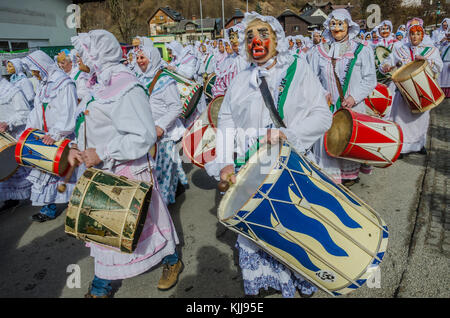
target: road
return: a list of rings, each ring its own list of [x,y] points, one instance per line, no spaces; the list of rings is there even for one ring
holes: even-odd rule
[[[381,265],[380,279],[355,291],[349,295],[340,297],[386,298],[397,297],[450,297],[450,268],[449,264],[450,248],[450,202],[448,178],[450,170],[450,154],[449,149],[450,121],[447,102],[432,111],[427,156],[414,154],[408,156],[386,169],[376,169],[371,176],[362,175],[361,182],[350,189],[381,214],[389,228],[389,240],[387,252]],[[117,290],[115,297],[147,298],[189,298],[244,297],[243,288],[235,247],[236,235],[217,222],[216,211],[221,196],[216,189],[217,183],[202,170],[190,164],[184,164],[191,185],[174,205],[170,206],[170,211],[180,238],[181,256],[185,266],[178,283],[173,289],[164,292],[157,290],[156,285],[163,269],[159,266],[137,277],[114,282],[114,286]],[[55,297],[74,298],[83,297],[93,277],[93,260],[83,242],[64,234],[64,214],[55,220],[40,224],[31,222],[30,217],[39,210],[28,203],[0,214],[0,297]],[[72,264],[78,265],[80,270],[80,286],[68,285],[68,267]],[[259,297],[280,298],[280,294],[271,290],[262,293]],[[331,296],[320,290],[313,297],[322,298]]]

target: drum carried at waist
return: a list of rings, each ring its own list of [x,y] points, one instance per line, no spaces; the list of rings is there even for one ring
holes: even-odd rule
[[[410,108],[413,113],[420,113],[428,111],[440,105],[445,99],[445,95],[438,83],[430,66],[426,60],[416,60],[402,66],[392,75],[392,79]]]
[[[375,89],[365,100],[365,104],[367,107],[366,111],[368,115],[375,116],[382,118],[387,114],[389,109],[392,105],[392,96],[388,87],[384,84],[378,83]]]
[[[93,242],[126,253],[132,253],[136,248],[146,219],[152,192],[153,184],[131,180],[96,169],[91,168],[86,170],[78,181],[73,192],[66,211],[65,232],[70,235],[87,242]]]
[[[391,81],[392,73],[388,73],[384,74],[379,71],[379,67],[387,57],[391,54],[391,50],[383,46],[378,46],[375,50],[375,60],[376,72],[377,80],[379,83],[386,84],[390,82]]]
[[[325,136],[324,140],[326,153],[333,157],[346,159],[381,168],[385,168],[390,166],[397,160],[400,155],[403,144],[403,134],[399,125],[395,123],[352,111],[347,109],[341,109],[334,114],[332,126]]]
[[[216,138],[216,131],[218,116],[223,100],[224,96],[219,96],[211,101],[207,109],[186,131],[182,139],[183,151],[190,160],[196,165],[203,169],[205,164],[215,159],[216,153],[215,154]]]
[[[0,182],[4,181],[10,178],[16,172],[19,167],[15,159],[15,149],[17,142],[12,136],[5,132],[0,133]]]
[[[219,205],[218,216],[220,222],[232,230],[253,241],[268,253],[297,273],[332,295],[336,296],[348,293],[362,286],[371,275],[378,269],[387,248],[388,232],[386,224],[376,212],[346,188],[337,184],[314,164],[298,153],[286,142],[278,146],[263,145],[244,167],[238,172],[236,184],[230,186]]]
[[[40,130],[29,128],[23,132],[18,141],[15,150],[15,158],[17,163],[24,166],[30,166],[58,176],[64,176],[67,172],[69,168],[68,156],[70,149],[69,145],[70,141],[69,139],[65,139],[58,141],[52,145],[47,145],[42,142],[42,138],[47,134],[45,132]]]
[[[178,90],[180,94],[181,101],[183,105],[183,111],[181,117],[186,119],[193,113],[196,108],[201,97],[203,92],[202,86],[194,81],[187,78],[177,73],[164,69],[162,73],[172,77],[177,83]]]

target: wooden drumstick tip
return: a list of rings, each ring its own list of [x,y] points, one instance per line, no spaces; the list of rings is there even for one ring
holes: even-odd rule
[[[220,181],[218,185],[218,189],[222,192],[227,192],[230,187],[230,183],[225,181]]]
[[[65,192],[67,188],[66,184],[62,184],[58,185],[57,189],[59,193],[63,193]]]

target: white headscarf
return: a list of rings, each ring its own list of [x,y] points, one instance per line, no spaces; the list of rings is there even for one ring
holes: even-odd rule
[[[97,76],[97,81],[103,86],[108,86],[113,75],[122,72],[133,74],[129,69],[120,63],[123,55],[123,52],[119,43],[113,34],[105,30],[94,30],[87,33],[82,33],[77,36],[71,38],[73,44],[75,48],[80,54],[84,63],[90,67],[92,66]]]
[[[140,48],[143,53],[149,60],[150,61],[148,65],[146,70],[144,71],[141,70],[142,76],[149,80],[147,81],[152,81],[157,72],[162,68],[162,60],[161,55],[158,49],[152,45],[152,46],[146,45],[148,46],[141,46]]]
[[[393,25],[391,21],[387,20],[383,21],[377,28],[378,34],[381,38],[381,30],[383,26],[388,25],[390,28],[390,36],[392,36],[393,30]]]
[[[335,42],[334,38],[332,36],[330,29],[330,22],[333,18],[339,20],[343,21],[347,21],[349,27],[348,31],[349,39],[353,39],[358,36],[360,29],[359,25],[353,21],[349,12],[345,9],[338,9],[331,12],[327,19],[324,23],[325,31],[324,29],[323,35],[327,40],[331,42]]]
[[[10,62],[13,64],[15,71],[15,72],[10,78],[10,82],[13,83],[17,82],[18,81],[23,78],[25,78],[27,77],[25,73],[24,72],[24,66],[21,59],[20,58],[17,58],[7,61]]]
[[[174,40],[168,44],[166,44],[166,48],[170,49],[172,51],[172,55],[175,57],[174,60],[179,62],[183,56],[182,55],[184,49],[182,45],[177,41]]]

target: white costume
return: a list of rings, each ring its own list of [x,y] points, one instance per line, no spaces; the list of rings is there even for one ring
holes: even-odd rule
[[[6,79],[0,78],[0,123],[6,123],[8,126],[7,133],[17,140],[20,136],[24,129],[26,124],[27,118],[30,112],[30,107],[22,91],[17,87],[8,82]],[[29,199],[31,192],[31,184],[26,178],[30,170],[21,166],[12,177],[0,183],[0,201],[15,200],[20,200]]]
[[[441,45],[441,41],[445,38],[446,38],[446,33],[449,29],[450,31],[450,20],[449,18],[445,18],[441,23],[440,27],[436,30],[433,31],[432,34],[431,38],[433,42],[434,46],[438,47]],[[447,30],[444,30],[443,25],[445,21],[447,24]]]
[[[13,59],[9,61],[7,61],[12,63],[15,69],[15,73],[10,77],[10,82],[20,89],[23,93],[30,107],[33,107],[33,105],[35,94],[34,88],[32,83],[29,79],[24,72],[23,65],[21,59]]]
[[[171,77],[162,73],[155,79],[157,74],[162,68],[162,60],[158,49],[152,46],[142,46],[141,49],[150,62],[145,71],[141,72],[141,76],[137,79],[148,89],[156,79],[156,81],[149,98],[152,114],[156,126],[160,127],[165,132],[157,144],[157,154],[155,170],[159,184],[160,192],[166,205],[175,203],[175,199],[178,182],[184,185],[188,184],[187,178],[182,166],[181,159],[175,145],[176,142],[181,139],[185,131],[185,128],[179,117],[183,110],[178,91],[176,81]]]
[[[443,68],[440,77],[439,82],[441,87],[446,95],[446,97],[450,97],[450,42],[445,41],[441,44],[440,49],[441,58],[443,62]]]
[[[26,128],[33,128],[43,130],[47,130],[47,134],[56,141],[71,137],[75,127],[75,112],[77,105],[77,99],[75,83],[63,72],[49,56],[42,51],[39,50],[32,53],[23,59],[24,62],[29,69],[39,71],[42,79],[39,84],[37,92],[34,101],[34,108],[29,115]],[[75,184],[74,177],[68,185],[68,189],[63,193],[58,193],[57,188],[58,184],[63,182],[62,178],[41,171],[33,168],[28,178],[33,184],[31,196],[32,205],[41,206],[53,203],[66,203],[70,200],[71,191]]]
[[[391,111],[390,119],[399,124],[403,132],[404,138],[402,153],[418,152],[425,146],[429,122],[430,115],[428,111],[420,114],[413,114],[400,92],[398,90],[395,94]],[[396,46],[394,50],[379,68],[381,72],[384,65],[396,66],[398,62],[406,64],[414,60],[418,55],[422,55],[430,64],[433,71],[438,74],[442,71],[443,63],[438,49],[423,42],[417,46],[413,46],[409,40],[408,43],[401,46]]]
[[[96,68],[98,82],[93,91],[93,100],[87,104],[83,101],[84,106],[89,112],[85,116],[85,122],[79,126],[77,142],[80,150],[86,148],[95,148],[102,162],[97,168],[136,180],[150,183],[155,177],[152,173],[149,165],[154,165],[153,159],[147,154],[156,141],[156,133],[148,98],[145,91],[137,80],[133,72],[123,65],[119,64],[122,54],[119,43],[111,33],[103,30],[95,30],[88,33],[82,33],[72,39],[72,43],[80,53],[83,60]],[[159,193],[157,182],[154,182],[151,201],[146,221],[137,248],[133,253],[127,254],[92,243],[87,244],[91,249],[91,255],[95,260],[95,275],[100,278],[110,280],[129,278],[145,272],[156,265],[166,256],[174,253],[178,238],[168,211]],[[80,45],[80,40],[89,44],[84,47]],[[86,135],[87,145],[83,144]]]
[[[274,128],[269,111],[266,107],[259,88],[260,76],[265,76],[276,105],[279,98],[280,91],[284,88],[282,80],[287,78],[287,69],[295,70],[288,81],[290,85],[284,103],[279,104],[279,111],[287,127],[279,129],[286,135],[291,145],[298,151],[304,152],[312,146],[331,126],[331,114],[328,109],[323,89],[305,59],[295,59],[288,50],[288,43],[285,38],[283,29],[275,18],[262,16],[254,12],[246,14],[243,21],[245,25],[257,18],[271,25],[277,37],[277,49],[278,55],[262,66],[253,65],[238,74],[228,89],[221,107],[218,119],[218,128],[225,140],[218,139],[216,149],[217,156],[215,161],[206,164],[205,168],[209,174],[219,179],[220,172],[225,166],[234,165],[233,153],[237,152],[237,157],[243,157],[248,149],[256,142],[258,138],[266,134],[268,128]],[[236,246],[239,250],[241,267],[243,276],[245,293],[252,295],[258,294],[260,288],[266,288],[271,287],[282,291],[283,297],[293,297],[297,287],[305,294],[310,294],[317,289],[307,282],[300,276],[292,272],[263,251],[254,243],[239,235]],[[240,50],[246,53],[246,44],[241,42]],[[246,135],[240,134],[236,129],[248,130]],[[268,66],[272,65],[276,58],[276,64],[267,71]]]
[[[364,100],[375,88],[377,84],[374,56],[373,50],[369,47],[362,45],[353,39],[359,34],[359,26],[353,22],[349,13],[344,9],[340,9],[332,12],[324,25],[326,29],[323,36],[331,42],[317,46],[311,59],[310,64],[314,72],[319,78],[323,86],[331,96],[332,103],[336,107],[338,100],[341,102],[335,76],[333,72],[332,59],[336,59],[336,72],[342,86],[345,90],[345,82],[350,65],[358,50],[360,50],[356,60],[344,98],[352,96],[356,103],[352,110],[361,113],[365,113],[365,105]],[[360,172],[370,173],[370,168],[359,163],[343,159],[333,158],[326,153],[322,136],[321,140],[314,145],[314,152],[316,159],[320,166],[324,169],[340,184],[343,180],[352,180],[357,179]],[[339,20],[346,20],[349,25],[349,30],[348,39],[337,43],[333,38],[329,29],[329,25],[330,21],[333,17]]]
[[[392,47],[397,41],[393,33],[393,26],[391,21],[385,20],[377,27],[379,39],[377,46],[382,46],[387,48],[392,49]],[[389,26],[391,32],[389,36],[385,38],[381,34],[383,26],[387,26],[385,25]]]

